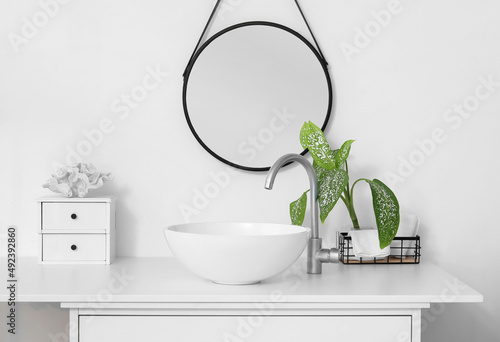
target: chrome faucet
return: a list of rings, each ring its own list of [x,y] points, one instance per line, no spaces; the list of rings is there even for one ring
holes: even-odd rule
[[[322,240],[319,236],[318,219],[319,221],[318,189],[317,178],[314,170],[312,166],[306,158],[298,154],[286,154],[278,159],[271,167],[266,178],[265,188],[269,190],[273,188],[274,181],[279,170],[285,164],[294,161],[299,163],[305,168],[309,178],[310,186],[311,229],[312,231],[311,236],[308,242],[307,251],[307,273],[312,274],[322,274],[322,263],[335,263],[339,261],[338,249],[322,249]]]

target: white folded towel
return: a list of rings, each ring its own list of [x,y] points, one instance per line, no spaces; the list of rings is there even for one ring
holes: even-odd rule
[[[400,218],[400,222],[398,230],[396,237],[415,237],[418,233],[420,222],[418,218],[415,214],[405,213],[401,213]],[[413,255],[415,250],[415,241],[404,241],[403,244],[402,256],[404,257],[411,251],[410,255]],[[393,255],[397,256],[401,254],[401,241],[393,241],[390,246],[393,247]]]
[[[378,230],[374,229],[367,230],[353,230],[349,232],[349,236],[351,236],[353,249],[354,254],[356,258],[364,258],[385,257],[390,254],[390,248],[389,246],[383,249],[380,249],[378,234]]]
[[[419,221],[418,217],[414,214],[405,213],[401,213],[400,218],[400,223],[397,234],[396,236],[407,237],[411,237],[415,236],[418,232],[419,225]]]

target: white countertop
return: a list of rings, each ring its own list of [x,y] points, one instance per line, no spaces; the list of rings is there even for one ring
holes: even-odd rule
[[[433,265],[428,263],[413,265],[360,265],[324,264],[322,275],[308,275],[305,271],[305,260],[301,259],[291,268],[280,275],[255,285],[232,286],[215,284],[194,275],[188,271],[174,258],[118,258],[110,265],[39,265],[36,258],[18,258],[16,268],[16,302],[57,302],[66,303],[106,301],[116,303],[137,303],[141,302],[160,303],[246,303],[269,302],[270,296],[278,295],[285,296],[287,303],[445,303],[482,302],[483,296],[453,276]],[[0,288],[0,301],[5,302],[8,298],[7,285]],[[2,258],[0,262],[1,269],[7,270],[6,259]],[[4,284],[7,284],[7,275],[4,270]]]

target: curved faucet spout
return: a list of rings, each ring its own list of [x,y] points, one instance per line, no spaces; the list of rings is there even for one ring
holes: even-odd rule
[[[274,181],[278,172],[282,166],[292,161],[297,162],[302,165],[305,169],[309,178],[310,188],[311,227],[312,233],[312,238],[315,239],[319,238],[318,217],[318,204],[317,200],[318,192],[317,178],[314,170],[310,162],[304,157],[298,154],[287,154],[279,158],[271,167],[266,178],[265,184],[265,188],[269,190],[273,188]]]
[[[307,160],[306,158],[298,154],[286,154],[278,159],[271,167],[266,178],[265,184],[265,188],[269,190],[273,188],[274,181],[278,172],[283,165],[292,161],[297,162],[305,168],[309,179],[310,185],[311,231],[312,229],[311,237],[308,242],[307,253],[307,272],[310,274],[322,274],[322,263],[327,262],[338,262],[338,249],[321,249],[322,241],[319,237],[318,219],[319,221],[318,189],[317,178],[313,167]]]

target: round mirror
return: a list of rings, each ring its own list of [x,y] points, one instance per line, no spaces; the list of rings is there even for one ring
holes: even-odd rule
[[[311,121],[325,128],[332,108],[332,87],[325,61],[309,41],[296,32],[282,25],[266,22],[248,22],[232,26],[214,35],[198,49],[185,72],[183,95],[184,111],[191,131],[202,146],[217,159],[237,168],[254,171],[266,171],[282,155],[288,153],[305,153],[299,142],[299,133],[304,121]]]

